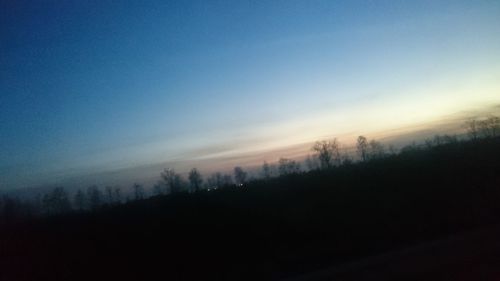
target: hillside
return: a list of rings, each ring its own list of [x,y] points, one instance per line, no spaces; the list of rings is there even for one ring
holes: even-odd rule
[[[327,267],[449,236],[458,233],[500,223],[500,138],[471,141],[452,142],[424,148],[420,147],[407,148],[397,155],[315,171],[250,182],[242,187],[229,187],[217,190],[159,196],[114,207],[107,207],[94,212],[69,214],[2,225],[0,260],[2,265],[0,280],[143,280],[150,279],[173,280],[272,280],[289,278]]]

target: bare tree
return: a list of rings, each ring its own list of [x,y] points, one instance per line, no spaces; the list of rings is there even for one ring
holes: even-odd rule
[[[114,202],[114,197],[113,188],[110,186],[106,186],[105,189],[105,200],[107,204],[113,204]]]
[[[26,203],[22,202],[19,198],[15,197],[13,198],[9,196],[4,194],[0,199],[0,217],[4,222],[13,221],[26,215],[30,216],[30,212],[28,209],[31,207]],[[58,210],[52,210],[53,205],[48,205],[45,210],[47,214],[51,214],[60,211]],[[51,195],[46,194],[48,198]]]
[[[426,139],[424,143],[427,149],[444,145],[448,144],[457,143],[458,141],[457,137],[456,136],[448,135],[440,135],[438,134],[431,138]]]
[[[121,190],[119,187],[116,187],[114,190],[114,202],[118,204],[121,204],[122,203]]]
[[[224,182],[223,181],[223,176],[220,172],[216,172],[213,176],[214,177],[215,187],[219,187],[223,186]]]
[[[75,206],[77,210],[81,211],[85,209],[86,207],[87,199],[84,192],[80,189],[79,188],[75,195],[74,200],[74,206]]]
[[[64,188],[60,187],[56,187],[48,194],[44,195],[42,204],[43,204],[47,214],[57,214],[66,212],[71,210],[71,204],[68,197],[66,192],[65,192]]]
[[[336,138],[330,141],[319,141],[314,144],[313,149],[317,154],[318,159],[320,160],[320,164],[322,169],[327,169],[339,164],[341,160],[339,149],[339,145]]]
[[[163,195],[164,194],[163,185],[161,182],[156,183],[153,187],[153,194],[157,196],[159,195]]]
[[[319,165],[317,157],[309,155],[308,155],[305,160],[305,162],[306,166],[309,171],[318,170],[320,167],[320,163]]]
[[[189,176],[188,176],[191,188],[193,190],[197,193],[200,189],[202,185],[203,180],[201,175],[197,169],[195,168],[194,168],[189,172]]]
[[[42,210],[42,197],[41,193],[37,193],[33,200],[33,206],[36,214],[41,214]]]
[[[165,184],[169,189],[171,194],[180,192],[182,191],[183,183],[182,177],[173,170],[175,169],[164,169],[164,170],[161,174],[161,176]]]
[[[102,203],[102,193],[97,186],[92,186],[87,189],[87,195],[89,207],[91,210],[95,210],[99,208]]]
[[[229,174],[224,174],[222,178],[222,186],[228,186],[233,185],[233,180],[231,175]]]
[[[477,141],[479,137],[479,125],[477,120],[475,119],[471,119],[467,121],[466,120],[465,126],[467,135],[468,135],[470,140],[475,141]]]
[[[208,178],[206,183],[207,189],[213,189],[220,188],[226,186],[232,185],[233,181],[231,175],[227,174],[223,174],[219,172],[215,172],[217,173],[214,173]]]
[[[217,178],[215,173],[208,177],[205,184],[208,191],[209,190],[215,188],[219,187],[218,186]]]
[[[484,137],[488,138],[492,138],[496,137],[500,135],[500,118],[495,116],[490,116],[490,117],[484,120],[479,121],[478,124],[480,131]]]
[[[176,191],[176,176],[177,176],[174,169],[164,169],[164,170],[161,174],[161,176],[163,180],[165,185],[170,191],[170,193],[175,193]]]
[[[342,157],[342,165],[351,165],[353,162],[353,160],[349,153],[346,151],[344,151],[344,152],[341,157]]]
[[[369,157],[372,159],[376,159],[383,158],[385,155],[385,148],[381,142],[375,140],[371,140],[369,143],[369,151],[370,149]]]
[[[450,135],[441,135],[437,134],[431,139],[426,139],[425,141],[425,145],[429,148],[437,146],[445,145],[446,144],[450,144],[458,142],[458,140],[456,136]]]
[[[390,144],[388,148],[388,153],[391,155],[396,155],[398,152],[396,148],[393,144]]]
[[[457,136],[455,135],[450,135],[446,134],[442,136],[443,142],[446,144],[454,144],[459,142],[457,141],[459,141]]]
[[[234,177],[237,185],[242,185],[246,182],[247,174],[241,167],[238,166],[234,168]]]
[[[135,200],[140,200],[144,199],[144,189],[141,184],[135,183],[134,183],[133,187]]]
[[[358,136],[357,140],[357,144],[356,146],[358,155],[359,155],[361,160],[364,161],[366,161],[368,156],[368,141],[366,137],[362,136]]]
[[[300,164],[293,160],[285,158],[280,158],[279,162],[278,171],[279,169],[279,174],[283,176],[284,175],[288,175],[298,173],[300,172]]]
[[[409,153],[413,153],[417,152],[421,150],[421,147],[414,141],[410,144],[406,145],[400,149],[400,153],[402,154]]]
[[[261,170],[262,178],[266,179],[266,180],[271,178],[272,176],[272,167],[266,162],[264,162],[262,166],[262,172]]]

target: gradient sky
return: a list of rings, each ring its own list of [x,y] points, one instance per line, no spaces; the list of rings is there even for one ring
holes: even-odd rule
[[[194,161],[271,150],[308,142],[334,135],[372,134],[423,122],[432,123],[444,116],[500,103],[500,1],[60,1],[0,1],[0,190],[55,183],[66,177],[152,165],[168,161]]]

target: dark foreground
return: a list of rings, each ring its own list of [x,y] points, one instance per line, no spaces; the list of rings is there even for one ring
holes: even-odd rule
[[[408,150],[401,154],[363,163],[347,165],[326,171],[318,171],[250,183],[244,188],[229,188],[212,192],[157,197],[81,214],[73,213],[62,216],[0,224],[0,280],[282,280],[418,280],[498,280],[498,259],[500,255],[497,239],[500,214],[500,142],[497,138],[478,142],[457,142],[426,149]]]
[[[464,280],[500,280],[500,227],[496,226],[462,233],[443,239],[425,243],[400,250],[392,251],[371,257],[348,263],[289,279],[287,281],[355,280],[359,281],[372,280],[431,280],[440,281],[453,280],[457,281]]]

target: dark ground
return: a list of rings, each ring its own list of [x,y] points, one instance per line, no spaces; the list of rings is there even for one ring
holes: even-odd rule
[[[0,224],[0,280],[294,280],[426,280],[497,280],[499,249],[497,240],[500,208],[500,142],[497,138],[478,142],[457,142],[426,149],[409,149],[398,155],[363,163],[347,165],[326,171],[318,171],[250,183],[244,188],[228,188],[216,191],[157,197],[81,214],[75,213],[53,217]],[[384,256],[372,258],[382,253],[389,253]],[[411,249],[402,252],[397,249]]]
[[[359,281],[376,280],[419,280],[440,281],[453,280],[457,281],[490,280],[500,280],[500,226],[494,226],[473,231],[469,231],[454,235],[444,239],[429,242],[399,250],[389,252],[333,267],[286,280],[292,281],[355,280]]]

